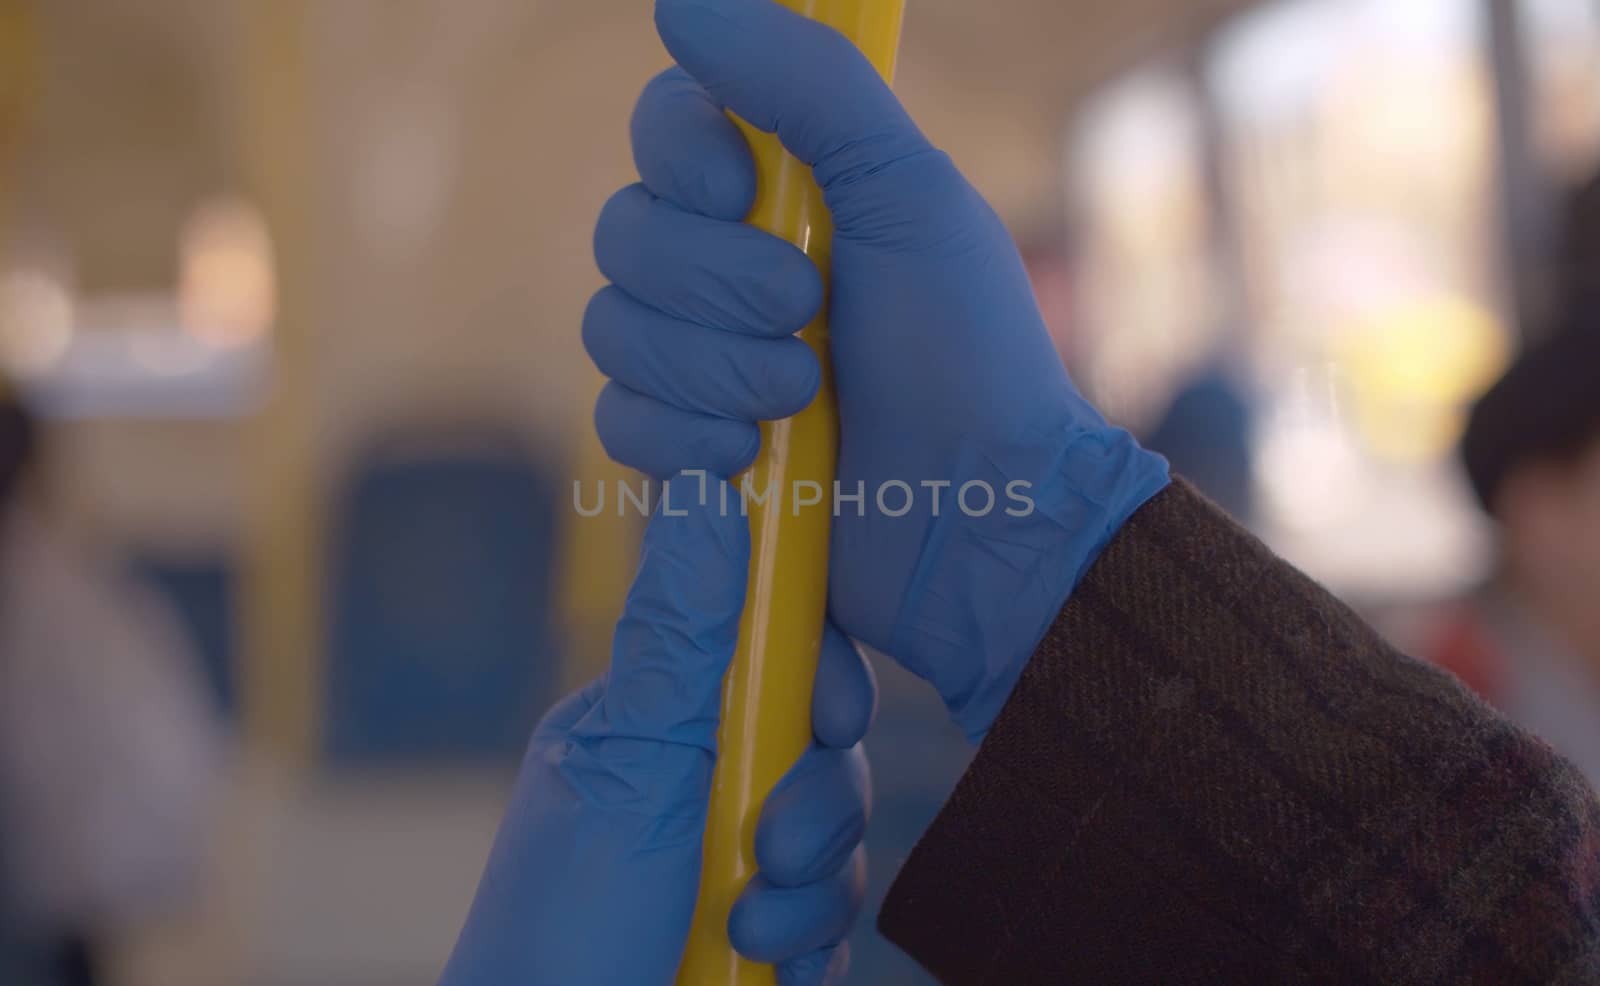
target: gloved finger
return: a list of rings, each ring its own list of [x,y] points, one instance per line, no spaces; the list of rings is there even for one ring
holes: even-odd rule
[[[872,668],[857,646],[830,620],[825,625],[814,690],[812,715],[814,735],[822,745],[838,749],[846,749],[860,742],[867,734],[876,712],[878,699],[877,684]]]
[[[699,84],[676,65],[653,78],[644,89],[636,105],[630,125],[634,161],[643,183],[650,192],[686,211],[721,220],[740,221],[752,210],[757,188],[753,158],[743,134]]]
[[[928,182],[960,177],[944,155],[935,152],[870,62],[847,38],[830,28],[768,0],[656,0],[657,31],[674,59],[719,103],[760,129],[776,133],[789,152],[813,167],[841,235],[850,235],[858,223],[873,219],[894,223],[937,220],[937,210],[904,210],[900,206],[925,202]],[[916,181],[895,183],[913,194],[899,199],[881,197],[875,178],[886,171],[917,165]]]
[[[870,766],[860,745],[843,750],[812,746],[769,795],[759,818],[754,845],[755,860],[761,877],[771,886],[796,888],[820,881],[843,866],[862,841],[871,812]]]
[[[634,184],[615,194],[603,208],[594,235],[595,260],[605,277],[639,301],[675,318],[733,332],[770,337],[790,336],[808,324],[820,310],[824,295],[821,277],[815,265],[796,246],[745,223],[721,221],[690,213],[652,195],[642,184]]]
[[[641,744],[714,752],[723,676],[733,655],[744,599],[750,547],[748,521],[736,511],[720,511],[715,497],[698,498],[696,478],[686,476],[673,484],[672,513],[658,507],[646,530],[637,573],[614,634],[612,657],[601,698],[570,731],[576,741],[616,741],[629,766],[645,773],[660,756]]]
[[[865,890],[865,851],[858,848],[843,868],[823,880],[802,887],[786,888],[773,886],[757,875],[734,904],[729,917],[729,938],[736,950],[752,961],[775,964],[805,955],[841,941],[848,933],[859,912]]]
[[[685,411],[746,421],[777,420],[797,413],[810,404],[822,382],[822,367],[811,347],[797,338],[759,339],[681,321],[641,304],[614,286],[600,290],[591,300],[583,320],[583,340],[588,353],[600,372],[633,390]]]
[[[666,479],[684,470],[703,469],[722,477],[733,476],[754,462],[761,442],[759,427],[753,423],[692,413],[669,405],[612,381],[603,388],[596,404],[594,420],[601,443],[613,460],[658,479]]]
[[[736,511],[721,510],[715,498],[692,495],[697,477],[682,477],[683,496],[664,497],[646,532],[636,576],[614,636],[612,662],[603,682],[558,705],[546,719],[546,731],[573,721],[562,739],[530,748],[465,927],[442,981],[452,984],[517,982],[635,984],[669,982],[691,924],[711,782],[722,681],[735,648],[744,599],[749,557],[748,521]],[[607,927],[627,928],[630,946],[614,955],[596,952]]]
[[[850,966],[850,946],[848,941],[844,941],[833,947],[821,949],[803,956],[780,963],[776,967],[777,986],[837,986],[844,982]]]

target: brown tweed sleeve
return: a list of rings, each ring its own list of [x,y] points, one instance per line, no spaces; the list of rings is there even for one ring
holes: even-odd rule
[[[1117,534],[1055,622],[953,796],[902,870],[879,918],[882,931],[949,986],[1152,983],[1600,983],[1600,808],[1573,768],[1470,696],[1454,679],[1393,651],[1353,613],[1179,482],[1152,500]]]

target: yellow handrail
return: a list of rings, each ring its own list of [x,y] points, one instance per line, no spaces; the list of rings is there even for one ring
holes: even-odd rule
[[[837,410],[828,358],[828,327],[825,313],[801,333],[824,362],[823,386],[813,404],[794,418],[762,425],[763,452],[739,483],[767,502],[748,497],[753,554],[738,648],[724,686],[718,760],[711,798],[699,899],[678,986],[774,986],[773,968],[744,961],[730,946],[726,929],[730,908],[754,872],[753,847],[756,822],[765,797],[811,743],[811,697],[826,611],[828,550],[837,449]],[[827,277],[831,256],[832,223],[809,168],[786,153],[775,136],[762,133],[739,121],[754,151],[759,179],[758,199],[748,221],[801,247]],[[857,44],[886,79],[893,78],[905,0],[781,0],[786,6],[838,29]]]
[[[0,0],[0,231],[6,230],[9,211],[14,193],[12,183],[16,157],[23,139],[28,116],[36,95],[38,38],[34,25],[32,5],[28,0]]]
[[[306,766],[317,754],[322,717],[323,612],[321,551],[325,508],[317,470],[316,352],[311,322],[312,240],[308,210],[312,179],[306,141],[312,109],[305,48],[312,0],[253,0],[246,9],[249,42],[240,164],[248,191],[262,207],[272,234],[279,289],[273,334],[270,388],[263,406],[247,426],[251,449],[239,626],[241,696],[246,743],[296,766]]]

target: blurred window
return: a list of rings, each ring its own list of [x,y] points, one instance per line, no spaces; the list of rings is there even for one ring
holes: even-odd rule
[[[1239,212],[1242,261],[1255,324],[1251,355],[1264,403],[1258,474],[1271,537],[1295,560],[1348,592],[1393,597],[1450,591],[1477,572],[1478,524],[1456,481],[1452,459],[1467,404],[1502,368],[1508,349],[1498,266],[1493,106],[1481,4],[1467,0],[1285,0],[1235,22],[1209,53],[1207,77],[1222,125],[1230,193]]]
[[[1540,154],[1548,164],[1553,177],[1564,184],[1577,184],[1587,179],[1600,163],[1600,5],[1593,0],[1521,0],[1523,36],[1530,73],[1533,124]]]
[[[1137,427],[1166,402],[1176,385],[1215,349],[1224,310],[1220,271],[1240,269],[1250,324],[1237,331],[1258,395],[1256,466],[1264,532],[1280,551],[1342,591],[1363,597],[1412,598],[1456,591],[1481,572],[1486,532],[1457,479],[1452,455],[1469,401],[1502,369],[1509,350],[1499,258],[1494,111],[1482,5],[1474,0],[1279,0],[1229,22],[1203,53],[1201,73],[1146,66],[1104,87],[1069,131],[1067,187],[1085,233],[1079,380],[1113,416]],[[1225,206],[1236,243],[1211,236],[1209,218]],[[1220,183],[1207,182],[1206,159],[1217,148]]]
[[[179,18],[146,10],[146,4],[0,3],[0,169],[7,198],[0,261],[0,374],[23,386],[36,410],[49,418],[236,418],[256,404],[272,352],[268,339],[276,300],[271,251],[263,217],[251,202],[214,193],[233,184],[238,82],[230,56],[231,4],[199,4]]]
[[[272,244],[261,211],[243,199],[226,194],[201,200],[184,222],[177,248],[177,283],[145,290],[85,294],[74,281],[71,261],[62,249],[21,251],[25,263],[0,263],[0,372],[22,381],[37,409],[51,417],[233,417],[252,409],[260,399],[269,360],[277,296]]]
[[[1074,377],[1110,416],[1129,425],[1148,424],[1160,411],[1183,375],[1209,353],[1216,327],[1217,306],[1208,258],[1208,216],[1201,163],[1200,116],[1194,93],[1179,71],[1155,66],[1128,74],[1099,91],[1085,106],[1068,135],[1066,180],[1071,209],[1082,228],[1078,337],[1059,347],[1072,354]]]

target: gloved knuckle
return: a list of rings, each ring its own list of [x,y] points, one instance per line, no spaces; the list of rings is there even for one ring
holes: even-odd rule
[[[694,452],[690,457],[692,467],[708,467],[725,475],[736,473],[754,461],[760,446],[760,431],[754,425],[730,421],[716,421],[701,431],[693,445]]]
[[[821,374],[820,365],[807,346],[797,340],[786,339],[763,345],[763,356],[751,381],[759,406],[766,408],[772,417],[786,417],[797,413],[810,403],[820,385]]]
[[[602,274],[614,281],[616,272],[621,268],[626,252],[637,237],[636,233],[638,196],[643,190],[643,185],[626,186],[612,195],[602,208],[594,229],[592,249],[595,261]]]
[[[865,59],[857,45],[836,28],[818,21],[811,21],[797,28],[810,34],[803,42],[813,49],[817,64],[833,66],[837,70],[842,70],[854,62],[864,62]]]
[[[814,319],[821,307],[824,293],[819,272],[811,260],[798,250],[786,247],[781,277],[770,278],[774,295],[771,309],[780,332],[792,333],[804,327]]]
[[[581,338],[586,353],[599,370],[608,376],[612,375],[607,366],[610,353],[611,318],[614,310],[615,299],[612,293],[615,289],[608,286],[592,296],[587,305],[581,323]]]

